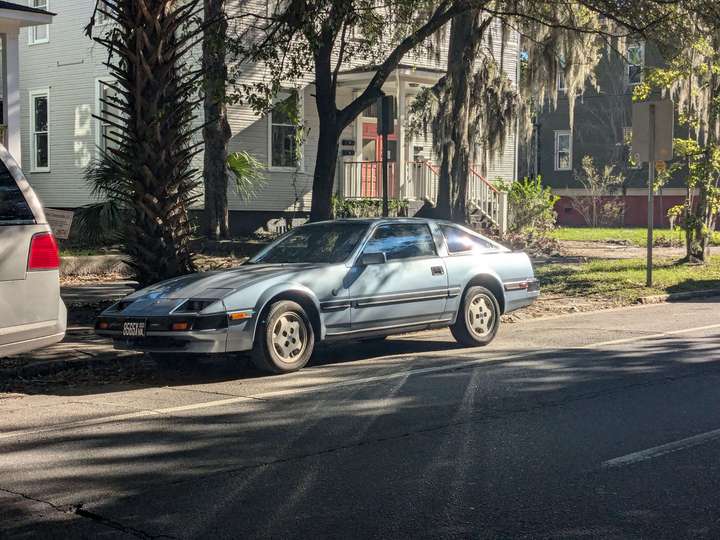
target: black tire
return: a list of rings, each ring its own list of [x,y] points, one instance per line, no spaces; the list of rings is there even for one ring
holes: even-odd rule
[[[156,363],[156,365],[162,369],[169,370],[178,370],[185,369],[195,364],[196,356],[188,353],[153,353],[145,353],[145,356],[149,358]]]
[[[500,324],[500,309],[499,304],[494,294],[486,288],[481,286],[474,286],[467,289],[462,299],[455,322],[450,328],[452,334],[456,341],[463,345],[472,347],[477,346],[484,346],[488,344],[494,339]],[[471,312],[468,308],[470,303],[478,307]],[[471,321],[477,321],[478,326],[472,326]]]
[[[252,353],[253,362],[258,369],[273,373],[287,373],[299,370],[307,364],[314,350],[315,339],[312,324],[303,307],[294,301],[282,300],[272,304],[261,319],[256,334],[256,341]]]

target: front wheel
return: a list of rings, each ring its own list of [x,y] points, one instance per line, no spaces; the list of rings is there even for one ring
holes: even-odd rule
[[[287,373],[299,370],[307,364],[313,352],[315,339],[312,325],[303,307],[295,302],[285,300],[276,302],[270,306],[266,317],[259,322],[256,345],[253,351],[253,363],[261,370],[276,373]]]
[[[457,316],[456,321],[450,328],[451,332],[458,343],[468,346],[485,346],[493,340],[497,332],[500,321],[500,310],[498,302],[493,293],[484,287],[480,286],[472,286],[465,292]]]

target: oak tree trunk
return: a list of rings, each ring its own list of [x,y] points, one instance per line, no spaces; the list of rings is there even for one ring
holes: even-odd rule
[[[447,77],[450,106],[449,114],[452,119],[448,140],[444,143],[441,159],[436,213],[438,217],[459,222],[467,222],[467,193],[472,143],[470,136],[470,87],[476,48],[478,15],[478,10],[470,10],[457,16],[452,20],[449,41]]]

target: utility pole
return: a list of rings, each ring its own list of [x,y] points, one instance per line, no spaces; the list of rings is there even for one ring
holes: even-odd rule
[[[648,173],[648,194],[647,243],[647,256],[646,287],[652,287],[653,283],[653,238],[654,216],[654,192],[655,170],[655,134],[656,112],[656,105],[652,102],[649,106],[649,150]]]

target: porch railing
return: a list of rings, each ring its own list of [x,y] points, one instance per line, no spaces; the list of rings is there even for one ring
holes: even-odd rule
[[[342,189],[342,195],[346,198],[380,198],[383,196],[382,167],[382,161],[352,161],[354,162],[343,162],[343,176],[341,181]],[[398,178],[396,174],[396,162],[388,162],[388,198],[399,198],[398,183]]]
[[[428,199],[434,202],[437,200],[439,173],[437,166],[427,161],[410,161],[405,163],[402,169],[403,175],[401,179],[397,172],[396,162],[389,162],[388,178],[389,197],[416,200]],[[468,182],[468,204],[471,210],[479,212],[484,219],[500,229],[501,233],[505,232],[507,224],[507,203],[506,194],[497,189],[471,166]],[[339,179],[340,193],[344,198],[382,198],[382,161],[349,161],[343,163],[340,172],[343,177]]]

